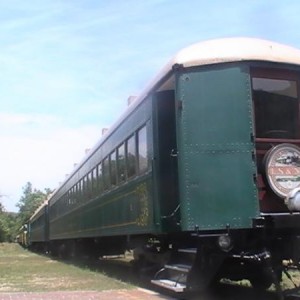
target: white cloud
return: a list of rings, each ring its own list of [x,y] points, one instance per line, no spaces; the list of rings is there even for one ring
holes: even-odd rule
[[[23,126],[23,125],[35,123],[37,125],[48,124],[52,124],[58,121],[58,118],[54,116],[48,115],[33,114],[33,115],[19,113],[15,114],[0,112],[0,126],[2,127],[9,126]]]
[[[84,126],[77,128],[69,128],[58,122],[56,118],[51,116],[29,115],[16,114],[18,115],[0,114],[0,127],[6,126],[8,132],[0,134],[1,145],[0,150],[0,161],[2,173],[0,171],[0,193],[6,196],[1,200],[8,211],[16,210],[15,205],[18,201],[22,193],[22,188],[29,180],[34,187],[40,189],[49,188],[53,189],[57,187],[59,182],[64,180],[66,174],[72,171],[74,163],[78,163],[84,156],[86,148],[91,148],[101,136],[101,127],[91,126]],[[35,129],[38,124],[42,124],[48,130],[44,131]],[[31,126],[33,121],[36,126]],[[51,130],[51,123],[53,127]]]

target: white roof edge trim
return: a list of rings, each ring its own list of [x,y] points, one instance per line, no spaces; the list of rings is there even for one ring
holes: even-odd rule
[[[178,52],[172,60],[171,65],[176,63],[181,64],[185,67],[202,65],[237,61],[254,60],[277,62],[282,62],[300,65],[300,50],[289,46],[263,39],[239,37],[241,38],[228,38],[205,41],[190,46]]]
[[[36,216],[41,212],[48,203],[48,202],[46,199],[34,212],[29,219],[29,221],[33,221]]]

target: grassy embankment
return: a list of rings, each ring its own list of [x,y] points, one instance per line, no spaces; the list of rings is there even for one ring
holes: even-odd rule
[[[96,291],[118,289],[129,289],[134,287],[130,283],[137,283],[135,277],[131,273],[128,264],[119,260],[115,261],[100,261],[91,263],[82,261],[80,262],[71,261],[71,262],[55,260],[50,257],[36,254],[32,252],[25,250],[16,244],[0,244],[0,292],[18,292],[22,291],[26,292],[57,291],[94,290]],[[284,274],[282,284],[283,289],[289,289],[294,287],[292,283]],[[300,283],[300,278],[299,271],[289,271],[294,281],[299,287]],[[245,280],[236,284],[246,286],[250,286],[249,282]],[[271,289],[275,289],[273,285]]]
[[[110,273],[110,269],[106,269],[100,266],[102,262],[90,265],[86,263],[77,264],[64,262],[52,259],[46,256],[36,254],[29,251],[25,250],[16,244],[9,244],[5,243],[0,245],[0,292],[18,292],[22,291],[26,292],[55,291],[93,290],[98,291],[116,289],[128,289],[133,286],[116,278],[123,276],[116,273],[111,278],[105,274]]]

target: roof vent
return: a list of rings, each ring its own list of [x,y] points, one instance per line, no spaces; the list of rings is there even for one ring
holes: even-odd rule
[[[137,96],[129,96],[127,100],[127,105],[129,106],[136,100]]]
[[[108,128],[102,128],[102,136],[105,135],[105,134],[108,130]]]

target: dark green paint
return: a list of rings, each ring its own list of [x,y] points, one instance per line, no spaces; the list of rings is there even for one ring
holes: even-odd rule
[[[151,203],[151,181],[148,175],[137,181],[105,195],[98,197],[76,209],[70,210],[64,215],[55,219],[51,219],[50,224],[50,239],[77,238],[117,235],[125,235],[129,232],[132,234],[138,234],[153,231],[153,211]]]
[[[182,108],[177,110],[177,137],[179,154],[178,158],[179,168],[179,181],[182,225],[182,230],[193,230],[197,227],[201,230],[226,228],[226,226],[233,228],[247,228],[252,226],[252,218],[258,217],[258,203],[256,187],[253,178],[256,172],[252,154],[255,148],[251,139],[252,129],[252,110],[249,73],[246,66],[242,67],[229,65],[222,65],[210,70],[202,69],[188,71],[184,70],[177,78],[177,100],[182,101]]]

